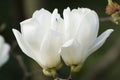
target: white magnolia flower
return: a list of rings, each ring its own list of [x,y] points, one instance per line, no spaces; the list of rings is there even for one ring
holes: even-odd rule
[[[85,60],[90,54],[94,52],[102,46],[111,33],[112,31],[113,33],[113,29],[109,29],[104,32],[99,36],[98,37],[99,23],[98,17],[96,13],[96,12],[87,8],[83,8],[73,9],[71,12],[69,8],[68,8],[66,9],[65,9],[63,13],[64,21],[65,27],[64,25],[65,31],[65,41],[67,41],[63,44],[60,55],[61,53],[62,58],[66,64],[70,66],[79,65],[78,67],[80,67]]]
[[[63,23],[62,23],[63,21],[59,14],[58,13],[57,9],[54,10],[52,14],[49,11],[42,9],[38,11],[35,11],[32,17],[32,18],[26,20],[20,23],[21,27],[21,33],[14,29],[13,30],[15,36],[20,47],[25,54],[35,60],[42,68],[47,69],[52,68],[50,69],[58,67],[59,64],[61,63],[60,54],[58,54],[59,51],[63,43],[62,41],[63,33],[60,32],[62,28]],[[44,69],[43,72],[45,72]]]
[[[9,54],[10,46],[6,43],[5,43],[4,39],[0,34],[0,67],[1,67],[7,62],[9,58]]]
[[[96,13],[93,11],[89,9],[85,8],[73,9],[71,12],[69,8],[68,8],[63,11],[64,20],[62,19],[58,13],[57,9],[54,10],[52,14],[46,10],[42,9],[38,11],[35,12],[31,18],[20,23],[21,25],[21,33],[18,31],[14,29],[13,30],[15,36],[20,47],[24,53],[33,59],[43,68],[43,72],[47,75],[49,75],[49,70],[46,69],[51,69],[50,73],[54,74],[54,72],[53,68],[56,68],[61,63],[60,56],[61,55],[65,63],[70,66],[73,65],[78,65],[86,59],[89,55],[102,46],[105,41],[113,30],[111,29],[108,30],[98,37],[97,37],[99,25],[98,17]]]

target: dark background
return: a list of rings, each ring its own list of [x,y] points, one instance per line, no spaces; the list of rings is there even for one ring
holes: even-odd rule
[[[105,8],[107,4],[107,0],[0,0],[0,24],[2,25],[3,23],[6,24],[6,27],[0,34],[3,35],[7,43],[11,44],[12,45],[15,40],[15,38],[12,32],[12,28],[20,29],[20,27],[19,23],[24,20],[31,17],[34,11],[39,9],[44,8],[50,11],[51,12],[56,8],[58,8],[60,14],[62,15],[62,12],[65,8],[70,7],[71,9],[81,7],[86,7],[96,11],[101,19],[101,17],[108,17],[110,17],[109,16],[105,14]],[[112,34],[107,40],[105,44],[98,50],[88,57],[88,59],[86,60],[84,65],[79,73],[77,73],[73,76],[74,80],[120,80],[120,59],[119,54],[114,53],[116,52],[110,53],[112,49],[113,49],[116,42],[120,37],[120,25],[115,25],[117,24],[107,21],[103,22],[100,22],[100,27],[99,34],[108,29],[111,28],[115,30]],[[49,78],[45,76],[41,73],[41,69],[39,65],[23,53],[22,52],[18,46],[15,49],[15,53],[10,53],[10,58],[8,62],[2,67],[0,69],[0,80],[22,80],[24,73],[15,57],[13,55],[19,54],[20,55],[23,57],[23,60],[29,72],[40,70],[40,72],[32,75],[27,79],[25,80],[54,80],[51,78]],[[62,69],[62,71],[58,71],[62,78],[66,77],[68,75],[68,71],[69,69],[65,67],[65,68]],[[120,1],[118,0],[113,0],[115,1],[119,3],[120,3]],[[120,40],[118,41],[119,43],[120,41]]]

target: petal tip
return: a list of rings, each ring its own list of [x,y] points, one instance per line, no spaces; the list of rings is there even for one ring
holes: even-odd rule
[[[12,29],[13,33],[16,33],[18,31],[16,29]]]
[[[113,32],[115,30],[113,29],[108,29],[108,31]]]
[[[70,7],[68,7],[66,8],[70,10]]]
[[[0,34],[0,39],[4,40],[3,36],[1,35]]]
[[[108,36],[115,30],[113,29],[108,29],[106,32],[108,35]]]
[[[58,9],[56,8],[52,11],[57,13],[58,11]]]
[[[67,7],[67,8],[63,10],[68,11],[70,12],[70,7]]]

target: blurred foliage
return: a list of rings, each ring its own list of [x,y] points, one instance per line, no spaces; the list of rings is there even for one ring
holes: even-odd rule
[[[5,38],[7,43],[12,44],[13,41],[15,41],[15,38],[12,32],[12,28],[15,28],[20,29],[19,23],[25,19],[30,17],[31,16],[27,16],[27,12],[32,16],[32,14],[36,9],[40,10],[38,9],[44,8],[50,11],[51,12],[56,8],[58,8],[60,14],[62,15],[63,10],[69,6],[71,9],[81,7],[86,7],[96,11],[98,13],[99,17],[108,17],[105,13],[105,8],[107,4],[107,0],[28,0],[26,1],[31,2],[35,1],[34,5],[32,5],[32,3],[29,5],[28,5],[30,9],[27,9],[27,2],[24,2],[27,0],[0,0],[0,24],[5,23],[6,25],[6,26],[5,30],[1,32],[1,36],[2,34]],[[87,80],[89,79],[85,78],[88,74],[88,72],[89,72],[96,67],[106,54],[106,53],[114,44],[118,38],[120,38],[119,33],[120,35],[120,25],[117,25],[111,22],[100,22],[100,29],[99,34],[109,28],[113,28],[115,30],[112,34],[107,40],[103,47],[101,48],[90,56],[89,56],[84,65],[79,73],[76,73],[76,75],[74,75],[74,80]],[[11,56],[8,62],[1,68],[0,69],[0,80],[22,80],[23,75],[24,75],[22,70],[19,65],[16,59],[11,55]],[[109,66],[105,71],[101,72],[101,74],[97,75],[94,80],[120,80],[120,59],[118,59],[115,63],[114,61],[114,65]],[[22,52],[19,47],[17,47],[16,51],[16,55],[17,53],[23,56],[24,62],[30,72],[31,71],[40,70],[40,73],[32,75],[29,80],[53,80],[50,78],[48,78],[41,73],[42,72],[41,69],[38,64],[22,53]],[[57,71],[63,76],[61,77],[66,77],[62,74],[65,73],[67,77],[68,74],[67,73],[69,69],[69,68],[64,67],[66,68],[61,69],[64,71]],[[113,0],[115,1],[119,3],[120,3],[119,0]],[[26,11],[28,10],[32,10],[31,11]]]

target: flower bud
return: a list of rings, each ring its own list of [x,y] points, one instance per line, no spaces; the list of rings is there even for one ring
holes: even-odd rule
[[[108,4],[106,8],[106,14],[110,15],[115,23],[118,24],[120,21],[119,19],[120,15],[120,5],[117,3],[111,1],[113,0],[108,0]]]

